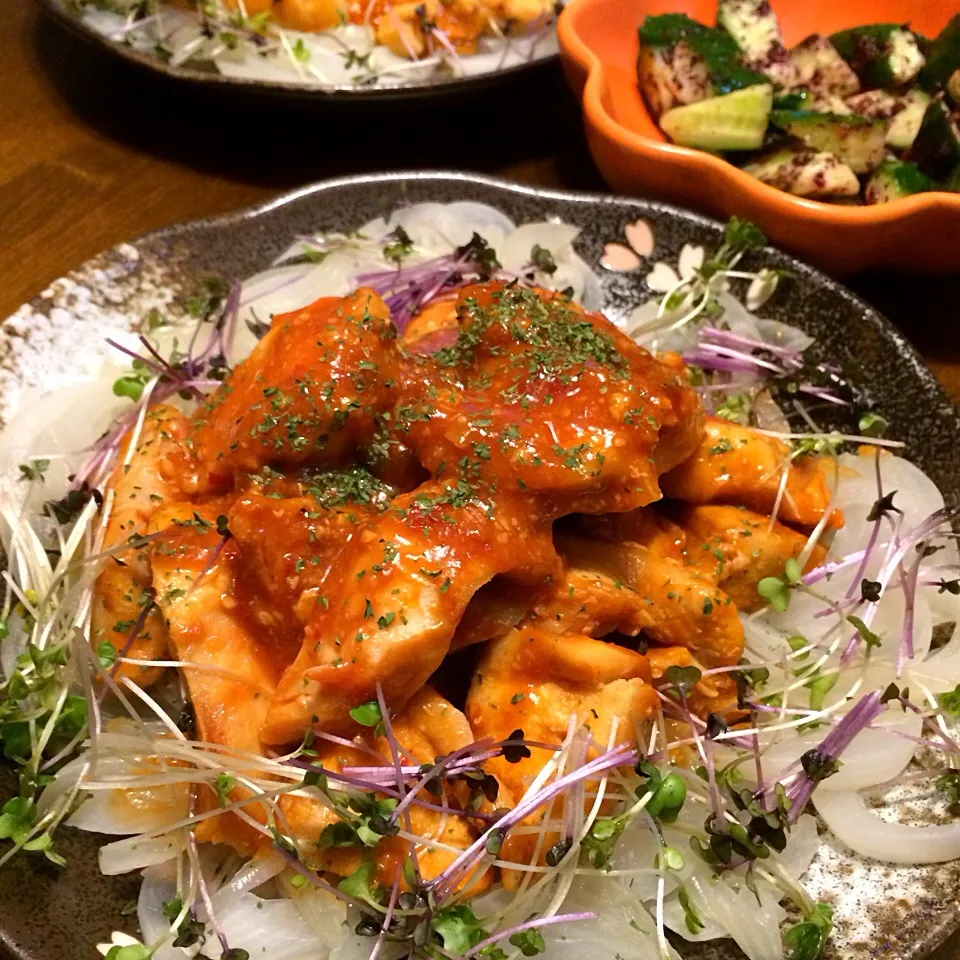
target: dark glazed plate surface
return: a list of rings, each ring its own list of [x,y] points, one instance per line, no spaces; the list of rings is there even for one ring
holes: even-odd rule
[[[559,58],[556,54],[473,76],[434,78],[387,87],[368,87],[338,86],[326,88],[282,81],[225,76],[214,68],[187,64],[172,66],[158,58],[106,37],[86,24],[64,7],[64,0],[42,0],[43,6],[63,24],[89,42],[110,53],[159,74],[183,83],[219,88],[241,94],[258,93],[298,100],[313,100],[321,102],[380,102],[429,98],[436,99],[454,97],[499,86],[512,78],[542,69]]]
[[[250,211],[169,228],[106,252],[54,284],[0,327],[0,384],[25,382],[14,361],[14,342],[62,359],[67,329],[74,344],[79,324],[90,324],[91,313],[138,318],[164,293],[192,288],[197,277],[216,271],[227,279],[242,279],[263,268],[299,234],[321,230],[347,230],[410,202],[472,200],[496,206],[518,223],[557,217],[583,228],[576,249],[594,267],[607,243],[622,241],[625,227],[641,217],[651,225],[655,239],[654,259],[674,264],[684,243],[719,246],[721,225],[669,206],[628,199],[537,191],[482,177],[448,173],[398,174],[341,179],[306,188]],[[840,364],[892,423],[891,435],[907,441],[907,454],[935,479],[949,503],[960,504],[960,414],[913,348],[884,318],[838,284],[783,254],[768,248],[752,256],[754,264],[791,270],[798,279],[784,286],[762,312],[800,327],[817,337],[817,356]],[[832,956],[846,960],[907,960],[928,954],[960,923],[960,863],[926,867],[896,867],[860,859],[827,837],[808,879],[816,895],[835,903],[838,925]],[[0,954],[21,960],[86,960],[113,929],[134,929],[119,911],[136,894],[136,878],[102,878],[96,867],[96,838],[66,829],[59,842],[70,863],[60,874],[23,857],[0,869]],[[629,273],[601,273],[607,308],[623,313],[651,296],[643,281],[649,266]],[[683,944],[681,953],[692,960],[726,960],[740,954],[734,947]],[[10,770],[0,770],[0,793],[13,783]]]

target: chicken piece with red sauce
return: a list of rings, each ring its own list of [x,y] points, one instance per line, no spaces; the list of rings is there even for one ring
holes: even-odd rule
[[[829,463],[823,458],[809,455],[792,456],[789,447],[778,439],[720,418],[708,418],[698,451],[662,477],[662,486],[666,497],[696,504],[721,503],[745,506],[760,513],[771,515],[777,505],[777,517],[788,523],[811,527],[816,525],[829,509],[831,497],[827,471]],[[832,527],[843,526],[843,517],[837,510],[829,514],[828,524]]]
[[[116,466],[107,483],[109,517],[103,540],[103,551],[112,550],[125,543],[144,538],[155,512],[180,499],[195,483],[195,468],[183,442],[187,432],[187,421],[180,412],[168,405],[157,405],[148,409],[140,430],[132,429],[121,445]],[[144,543],[114,553],[103,561],[94,589],[91,619],[91,641],[94,649],[108,642],[124,659],[155,660],[164,658],[168,641],[166,624],[152,601],[152,581],[148,545]],[[119,662],[114,676],[129,677],[144,687],[153,684],[161,673],[160,668],[140,666]],[[136,449],[129,449],[136,436]]]
[[[539,515],[546,521],[572,512],[599,513],[643,506],[661,497],[657,478],[695,452],[702,432],[702,412],[696,396],[676,369],[642,349],[599,314],[590,314],[562,295],[494,282],[463,289],[457,302],[458,336],[453,344],[427,357],[412,357],[402,384],[400,403],[409,443],[434,477],[457,475],[470,484],[496,485],[497,491],[525,491],[537,498]]]
[[[489,501],[465,486],[432,481],[413,493],[397,496],[383,513],[359,530],[338,560],[335,570],[306,627],[302,648],[295,662],[286,671],[270,707],[263,731],[264,742],[282,744],[299,739],[308,727],[342,736],[357,728],[349,710],[376,698],[378,684],[392,709],[400,709],[438,667],[449,650],[454,631],[472,595],[495,575],[538,567],[553,568],[554,554],[548,527],[532,527],[529,522],[531,506],[526,498],[514,496]]]
[[[236,473],[255,472],[264,466],[287,467],[308,464],[333,468],[353,462],[357,449],[371,442],[379,414],[393,404],[397,357],[394,329],[385,304],[375,292],[361,288],[346,298],[323,297],[303,309],[275,316],[268,332],[196,414],[190,441],[207,472],[209,485],[218,490],[230,486]]]
[[[490,644],[480,659],[467,699],[466,713],[476,737],[505,741],[519,729],[527,740],[560,746],[573,730],[589,737],[582,751],[582,762],[592,760],[611,747],[633,743],[660,706],[647,658],[629,649],[584,636],[561,636],[534,628],[519,628]],[[545,765],[553,759],[556,751],[531,745],[527,756],[489,760],[484,767],[502,783],[500,804],[514,806],[529,792]],[[499,855],[502,860],[539,865],[561,833],[548,829],[538,843],[536,833],[513,832],[507,836]],[[566,798],[539,808],[522,822],[528,828],[561,816]],[[505,870],[501,879],[508,889],[516,887],[521,873]],[[596,786],[596,780],[585,782],[585,790]]]

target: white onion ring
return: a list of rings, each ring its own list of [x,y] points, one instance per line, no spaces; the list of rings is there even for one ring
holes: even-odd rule
[[[837,838],[859,855],[890,863],[915,865],[941,863],[960,858],[960,821],[943,825],[930,825],[918,826],[882,821],[871,813],[863,796],[855,792],[826,792],[816,791],[813,798],[817,811]]]

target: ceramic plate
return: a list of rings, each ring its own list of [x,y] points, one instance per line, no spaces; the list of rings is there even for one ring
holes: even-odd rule
[[[250,211],[165,229],[107,251],[56,282],[0,326],[0,415],[20,388],[41,383],[51,389],[77,375],[77,367],[111,329],[126,326],[195,286],[199,277],[215,272],[229,280],[244,278],[264,268],[299,235],[313,231],[346,230],[410,202],[472,200],[496,206],[518,223],[556,217],[582,228],[575,248],[602,276],[606,313],[616,318],[653,295],[644,283],[654,261],[676,262],[684,243],[718,247],[722,228],[716,222],[664,205],[618,198],[539,191],[480,177],[446,173],[402,173],[336,180],[309,187]],[[790,270],[797,276],[764,309],[765,314],[800,327],[816,337],[816,358],[837,363],[891,421],[891,434],[907,441],[907,452],[939,485],[949,503],[960,504],[960,414],[918,355],[889,322],[841,286],[787,256],[769,248],[751,255],[755,265]],[[896,867],[859,858],[827,836],[806,879],[809,892],[834,904],[837,925],[828,958],[904,960],[928,954],[960,924],[960,862],[928,867]],[[120,916],[123,905],[135,896],[139,878],[101,878],[96,865],[97,838],[67,829],[58,838],[58,847],[68,858],[68,867],[60,872],[24,857],[0,870],[0,953],[19,960],[85,960],[93,955],[93,945],[124,925],[133,933],[133,918]],[[685,960],[726,960],[740,954],[734,947],[681,944]],[[644,236],[649,257],[630,259],[626,241]],[[619,251],[624,271],[598,267]],[[12,784],[12,771],[0,768],[0,790]]]
[[[43,0],[44,5],[57,19],[88,40],[111,53],[163,75],[195,85],[252,93],[266,93],[290,98],[353,102],[423,98],[440,98],[494,86],[543,67],[557,58],[558,48],[554,18],[533,36],[519,36],[507,44],[497,41],[474,57],[448,57],[446,70],[426,76],[426,70],[388,54],[383,61],[401,69],[372,81],[361,57],[348,59],[347,34],[329,41],[325,52],[312,47],[319,34],[299,34],[286,30],[291,52],[274,66],[264,61],[253,72],[227,67],[219,69],[209,60],[191,59],[181,62],[157,54],[152,44],[131,42],[135,34],[124,27],[122,19],[100,10],[94,2],[81,8],[70,0]],[[320,79],[311,73],[311,65],[316,63],[318,71],[325,62],[334,64]],[[314,52],[304,61],[309,48]],[[184,18],[181,11],[173,15]],[[293,50],[299,47],[300,57]]]

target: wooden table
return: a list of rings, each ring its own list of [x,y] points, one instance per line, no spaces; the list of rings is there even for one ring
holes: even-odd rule
[[[456,168],[489,172],[527,183],[590,190],[605,189],[587,153],[577,108],[556,70],[548,70],[520,90],[473,97],[471,101],[344,110],[265,97],[252,101],[176,83],[110,57],[70,34],[27,0],[8,0],[0,5],[0,317],[5,316],[51,281],[104,248],[159,226],[243,207],[294,186],[332,176],[377,169]],[[848,283],[903,328],[956,399],[960,400],[960,277],[923,278],[876,273],[856,276]]]

